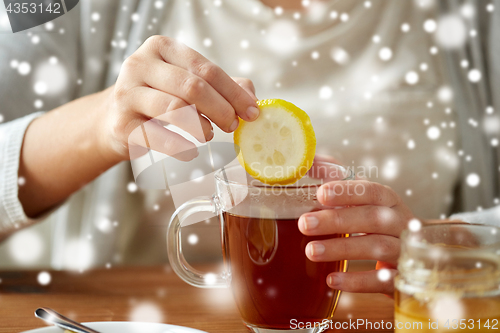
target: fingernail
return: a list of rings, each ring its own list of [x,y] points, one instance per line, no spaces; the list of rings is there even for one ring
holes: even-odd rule
[[[317,256],[323,254],[325,251],[325,247],[323,244],[319,243],[310,243],[310,252],[311,256]]]
[[[210,133],[209,133],[207,141],[209,141],[213,139],[214,137],[214,131],[215,130],[211,129]]]
[[[257,119],[260,113],[259,109],[253,106],[252,106],[248,108],[246,112],[247,117],[251,120],[253,120]]]
[[[317,227],[319,223],[319,221],[316,217],[312,216],[306,216],[304,219],[304,226],[305,230],[311,230]]]
[[[229,129],[230,132],[232,132],[236,130],[238,126],[239,122],[239,120],[237,119],[235,119]]]
[[[341,281],[340,277],[339,277],[336,275],[329,275],[328,280],[328,285],[332,287],[335,287],[340,285]]]

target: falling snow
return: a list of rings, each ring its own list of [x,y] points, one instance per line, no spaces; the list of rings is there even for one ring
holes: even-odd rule
[[[477,69],[471,69],[468,73],[468,78],[471,82],[476,83],[480,81],[482,77],[482,76],[481,72]]]
[[[188,237],[188,243],[192,245],[196,245],[198,243],[198,239],[199,240],[197,235],[195,234],[190,234]]]
[[[427,133],[428,138],[432,140],[436,140],[440,137],[441,133],[440,129],[438,127],[434,126],[428,128]]]
[[[138,189],[138,187],[135,182],[130,182],[127,186],[127,190],[131,193],[135,193]]]
[[[410,85],[414,85],[418,83],[419,79],[419,75],[418,73],[414,71],[409,71],[405,76],[405,81]]]
[[[443,16],[439,19],[438,24],[438,28],[435,35],[436,43],[440,46],[447,49],[456,49],[464,46],[467,36],[467,31],[466,24],[460,16],[453,14]]]
[[[437,28],[437,24],[435,20],[431,19],[429,19],[424,22],[424,26],[423,27],[425,31],[429,33],[433,33],[435,32]]]
[[[390,280],[391,278],[391,274],[390,270],[386,269],[379,269],[377,272],[377,277],[379,281],[386,282]]]
[[[472,173],[468,175],[466,179],[466,183],[471,187],[477,187],[480,183],[480,177],[476,173]]]
[[[159,306],[154,303],[150,302],[143,302],[134,305],[131,310],[129,316],[129,321],[140,322],[149,322],[160,323],[164,321],[164,317],[162,312]]]
[[[387,47],[383,47],[379,52],[379,58],[384,61],[388,61],[392,58],[393,54],[391,49]]]
[[[45,272],[47,271],[43,271],[38,274],[37,279],[38,283],[43,286],[49,285],[51,282],[52,278],[50,274],[51,273]]]

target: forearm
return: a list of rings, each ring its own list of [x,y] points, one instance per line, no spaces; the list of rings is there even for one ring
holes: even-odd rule
[[[66,104],[33,121],[26,131],[22,147],[19,170],[19,176],[24,178],[24,182],[20,182],[19,193],[19,199],[28,217],[35,217],[63,201],[74,192],[123,159],[103,144],[105,140],[101,127],[105,121],[106,108],[108,103],[109,89],[102,92],[81,98]]]

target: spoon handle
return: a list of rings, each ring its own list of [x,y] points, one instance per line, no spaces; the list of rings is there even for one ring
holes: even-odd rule
[[[61,328],[77,333],[101,333],[76,322],[68,318],[49,308],[38,308],[35,312],[36,317]]]

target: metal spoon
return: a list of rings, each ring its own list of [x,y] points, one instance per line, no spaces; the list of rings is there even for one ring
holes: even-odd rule
[[[38,308],[35,312],[36,317],[61,328],[77,333],[101,333],[94,330],[72,320],[68,318],[49,308]]]

